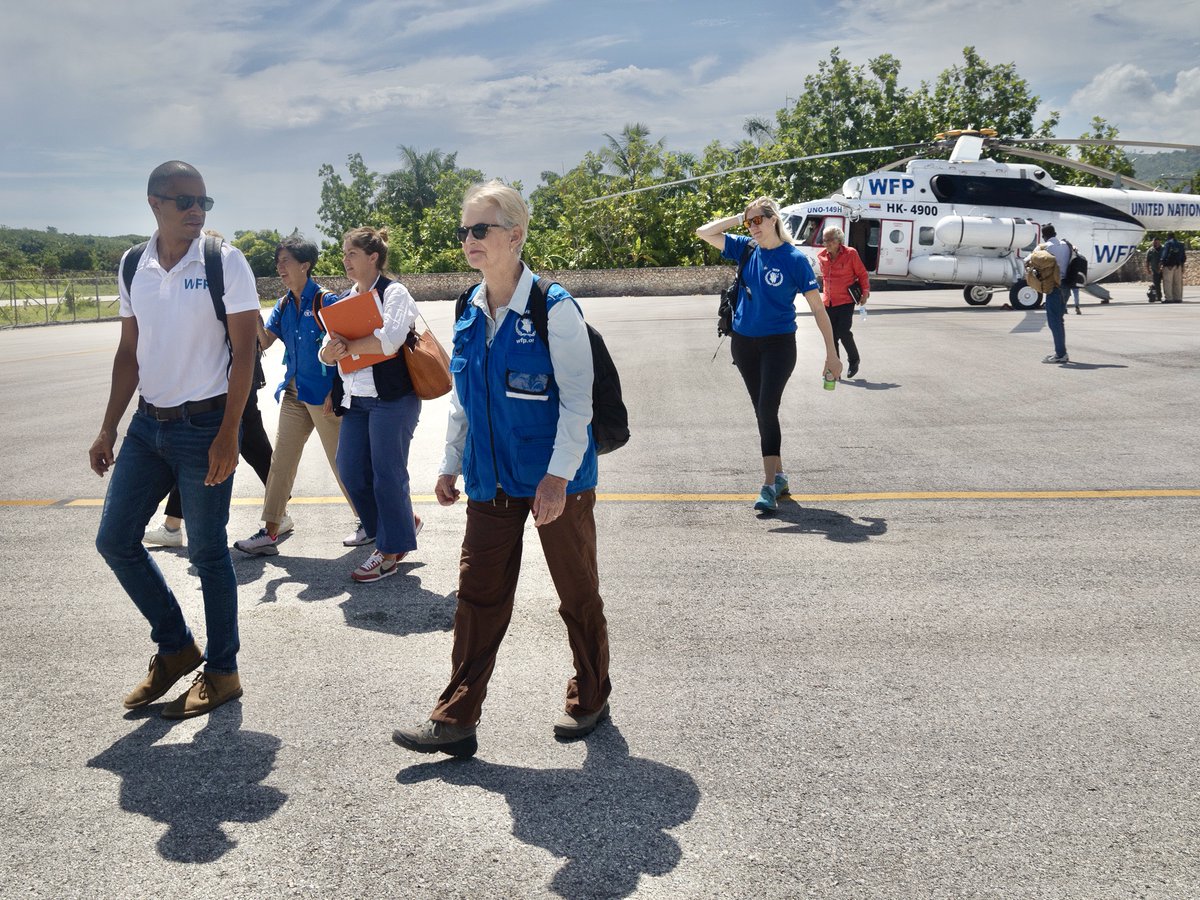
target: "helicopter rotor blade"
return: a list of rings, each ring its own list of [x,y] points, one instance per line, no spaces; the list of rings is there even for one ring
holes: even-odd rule
[[[1103,168],[1095,166],[1065,157],[1061,157],[1051,154],[997,143],[992,146],[997,149],[1043,162],[1062,166],[1116,182],[1126,184],[1143,190],[1154,191],[1158,189],[1151,185]]]
[[[1092,138],[1070,139],[1046,138],[1011,138],[1004,141],[1010,144],[1051,144],[1093,146],[1117,146],[1150,147],[1167,149],[1200,150],[1200,145],[1193,144],[1115,139],[1098,139]]]
[[[813,160],[913,148],[914,147],[929,147],[929,142],[917,143],[836,151],[756,164],[645,186],[585,200],[584,205],[615,198],[694,182],[764,168]]]

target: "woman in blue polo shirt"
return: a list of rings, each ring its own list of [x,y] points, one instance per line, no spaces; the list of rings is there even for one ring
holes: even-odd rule
[[[834,345],[832,328],[810,263],[795,245],[774,199],[762,196],[747,205],[744,213],[715,220],[697,229],[697,235],[721,251],[723,257],[737,262],[748,243],[753,247],[744,269],[731,340],[732,356],[749,393],[757,418],[765,480],[753,508],[762,511],[776,510],[778,497],[789,492],[788,480],[783,471],[779,411],[783,393],[797,360],[795,296],[802,293],[824,340],[827,354],[820,371],[830,378],[837,379],[843,370]],[[751,237],[731,234],[727,230],[745,223]]]
[[[265,349],[278,339],[283,341],[285,374],[274,395],[281,405],[274,451],[266,484],[262,518],[265,526],[251,537],[234,542],[235,549],[254,555],[276,555],[277,542],[304,448],[314,429],[319,436],[329,464],[348,503],[353,506],[337,472],[336,458],[341,420],[333,414],[331,391],[337,367],[324,365],[317,357],[324,337],[316,314],[327,294],[310,276],[319,256],[315,243],[293,234],[278,245],[275,255],[276,268],[288,292],[278,300],[265,326],[259,325],[259,342]],[[344,543],[355,540],[352,534]]]

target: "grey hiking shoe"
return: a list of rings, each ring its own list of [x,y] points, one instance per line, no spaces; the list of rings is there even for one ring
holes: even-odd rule
[[[609,706],[607,701],[600,709],[591,714],[574,716],[564,713],[558,718],[553,727],[554,735],[561,738],[580,738],[590,733],[602,722],[609,718]]]
[[[464,758],[473,756],[477,750],[476,726],[458,726],[432,720],[428,720],[415,728],[400,728],[393,731],[393,741],[400,746],[413,751],[423,753],[431,753],[442,752],[455,757]]]
[[[265,528],[261,528],[258,532],[249,538],[233,542],[234,548],[249,555],[278,555],[277,545],[278,537],[271,537]]]

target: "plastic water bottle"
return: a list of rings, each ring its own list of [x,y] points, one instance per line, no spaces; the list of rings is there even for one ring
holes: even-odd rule
[[[830,391],[835,390],[837,381],[833,378],[832,374],[829,370],[825,370],[823,377],[823,386],[825,390]]]
[[[859,305],[859,315],[860,323],[865,322],[868,315],[868,312],[865,304]]]

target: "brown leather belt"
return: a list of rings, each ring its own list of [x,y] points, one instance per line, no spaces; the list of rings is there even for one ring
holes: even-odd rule
[[[175,421],[185,417],[223,409],[226,403],[227,394],[217,396],[202,400],[188,402],[178,406],[170,407],[157,407],[147,402],[139,396],[138,411],[146,414],[158,421]]]

